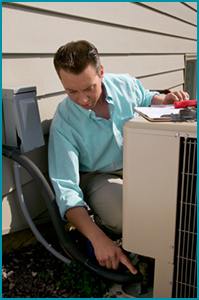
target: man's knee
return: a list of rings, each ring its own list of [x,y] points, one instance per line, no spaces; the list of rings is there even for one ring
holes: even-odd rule
[[[111,178],[106,178],[107,180],[105,181],[103,185],[101,185],[99,189],[94,192],[91,196],[92,200],[90,198],[90,203],[92,203],[93,210],[101,221],[101,224],[109,230],[117,234],[121,234],[122,232],[122,186],[123,182],[121,178],[114,176],[109,177]]]
[[[92,210],[96,218],[98,225],[101,225],[111,231],[117,234],[121,234],[122,230],[122,189],[123,181],[120,177],[110,174],[98,174],[93,177],[87,185],[87,189],[85,191],[85,196],[88,204]]]
[[[122,218],[120,217],[116,218],[118,219],[112,220],[108,220],[110,221],[103,225],[106,227],[110,230],[116,234],[121,234],[122,232]]]

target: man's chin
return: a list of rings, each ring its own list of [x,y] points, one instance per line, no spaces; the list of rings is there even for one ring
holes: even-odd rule
[[[86,109],[90,109],[91,107],[91,105],[80,105],[82,108]]]
[[[89,110],[89,109],[93,109],[94,108],[96,104],[90,104],[86,105],[81,105],[82,108]]]

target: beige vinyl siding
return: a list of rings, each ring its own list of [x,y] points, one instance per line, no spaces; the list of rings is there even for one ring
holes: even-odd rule
[[[193,2],[185,2],[184,4],[188,6],[194,10],[197,11],[197,2],[195,1]]]
[[[87,39],[96,45],[97,45],[100,53],[122,53],[126,54],[133,53],[178,53],[194,52],[195,48],[195,41],[193,40],[164,35],[143,31],[132,30],[128,28],[120,28],[108,25],[88,23],[81,20],[73,20],[62,18],[55,16],[51,16],[50,23],[48,15],[37,15],[31,12],[29,13],[23,11],[19,11],[16,15],[15,11],[8,9],[3,11],[4,21],[9,22],[13,25],[5,28],[3,35],[3,51],[10,53],[54,53],[58,47],[67,41],[83,39]],[[29,22],[34,25],[29,28],[26,26],[20,26],[21,22],[25,24]],[[13,37],[13,40],[8,39],[10,33]],[[9,27],[9,32],[5,29]],[[92,26],[92,32],[90,29]]]
[[[168,73],[156,75],[156,76],[143,77],[141,80],[142,82],[145,87],[154,90],[156,90],[157,83],[158,81],[158,86],[160,90],[164,90],[166,85],[167,87],[168,85],[169,89],[184,83],[184,75],[183,71],[176,71],[174,72],[170,72],[168,76]]]
[[[10,86],[30,86],[34,85],[37,86],[37,92],[38,96],[63,91],[63,88],[54,70],[52,57],[47,56],[47,57],[32,56],[24,58],[5,58],[3,61],[3,68],[7,70],[3,78],[3,86],[5,86],[8,81]],[[172,72],[176,70],[184,70],[184,55],[131,55],[119,56],[115,56],[102,56],[101,61],[105,68],[106,72],[117,73],[128,73],[136,77],[146,76],[168,72]],[[165,87],[170,88],[169,83],[165,82]],[[159,88],[158,82],[155,88]],[[45,70],[45,73],[42,71]]]
[[[173,87],[173,88],[170,89],[170,91],[183,90],[184,87],[183,84],[182,85],[178,85]]]
[[[169,89],[174,90],[183,88],[184,82],[185,55],[196,55],[196,3],[190,2],[144,2],[140,3],[122,2],[13,2],[3,4],[2,14],[3,22],[2,26],[3,74],[3,88],[14,87],[36,86],[41,120],[44,133],[48,132],[50,122],[58,104],[65,96],[63,89],[53,67],[53,54],[59,46],[70,40],[86,39],[94,43],[100,52],[101,60],[106,72],[115,73],[128,73],[140,79],[146,88],[153,89]],[[3,233],[27,227],[17,204],[15,185],[12,175],[12,163],[6,159],[3,159]],[[29,208],[33,217],[38,215],[45,209],[38,191],[29,175],[22,170],[21,177]],[[43,172],[47,173],[47,150],[45,146],[29,154]],[[46,219],[45,213],[40,215],[39,222]]]
[[[28,227],[26,222],[24,218],[19,205],[16,199],[17,195],[15,190],[14,190],[3,197],[2,206],[2,233],[5,234],[9,232],[17,231]],[[32,219],[37,221],[37,223],[42,223],[49,220],[44,201],[40,194],[37,187],[33,181],[31,181],[23,185],[24,198],[29,211],[30,211]]]
[[[88,39],[96,45],[101,53],[165,53],[177,53],[194,52],[195,48],[195,42],[193,39],[196,34],[195,27],[193,32],[189,33],[187,32],[185,38],[165,35],[147,31],[136,30],[133,28],[118,27],[113,24],[96,23],[78,19],[72,19],[63,16],[43,14],[37,14],[31,10],[27,11],[10,8],[3,8],[3,52],[11,53],[54,53],[59,46],[67,41],[79,39]],[[32,24],[29,26],[23,26],[23,24]],[[184,24],[187,26],[192,27],[191,25]],[[9,39],[10,35],[14,39]],[[8,25],[4,27],[5,22]],[[182,30],[182,36],[185,34]]]
[[[125,27],[135,28],[144,30],[157,32],[161,33],[174,35],[182,37],[186,37],[195,39],[196,31],[196,27],[192,26],[191,25],[172,18],[169,16],[161,14],[158,12],[152,11],[145,7],[138,4],[140,3],[131,3],[125,2],[121,4],[117,2],[115,3],[107,2],[103,3],[103,14],[101,13],[102,3],[96,2],[94,5],[89,2],[84,2],[74,6],[74,3],[61,3],[57,7],[57,3],[51,2],[46,5],[46,3],[39,3],[33,2],[27,3],[23,3],[24,7],[35,8],[39,8],[44,12],[53,13],[52,15],[56,15],[61,18],[65,16],[79,17],[83,19],[82,20],[86,18],[87,22],[92,21],[98,21],[102,23],[117,25]],[[173,3],[171,3],[171,9],[181,9],[184,13],[184,7],[178,3],[172,6]],[[195,16],[194,11],[192,14]],[[134,8],[135,4],[137,6]],[[162,10],[165,8],[163,6]]]
[[[197,4],[193,2],[184,2],[186,3],[180,2],[143,2],[139,4],[142,5],[167,15],[168,16],[176,18],[179,20],[181,20],[183,22],[187,22],[194,25],[197,25],[197,15],[195,10],[189,9],[188,8],[185,4],[189,5],[191,9],[191,7],[192,7],[196,9],[197,8]]]

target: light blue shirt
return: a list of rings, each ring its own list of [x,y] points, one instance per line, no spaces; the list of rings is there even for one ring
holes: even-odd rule
[[[59,104],[50,128],[49,147],[49,173],[56,195],[56,199],[62,218],[69,208],[77,206],[86,206],[83,197],[83,193],[79,186],[80,176],[78,171],[89,172],[97,171],[102,172],[108,172],[122,169],[123,145],[123,126],[127,120],[131,119],[134,115],[134,106],[149,106],[153,97],[156,93],[145,89],[142,85],[140,81],[127,74],[106,74],[103,79],[103,83],[106,93],[106,100],[109,106],[110,119],[106,119],[96,116],[94,111],[85,109],[71,101],[69,97],[66,98]]]

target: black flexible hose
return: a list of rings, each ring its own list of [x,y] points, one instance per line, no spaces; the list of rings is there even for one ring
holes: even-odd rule
[[[107,279],[121,284],[129,282],[141,282],[141,273],[134,275],[129,272],[118,273],[120,271],[109,270],[100,266],[95,260],[91,259],[80,250],[77,245],[71,237],[69,233],[64,229],[64,221],[62,221],[59,212],[57,204],[55,199],[55,195],[50,186],[48,182],[40,170],[29,158],[22,154],[21,154],[19,150],[11,147],[3,146],[2,152],[4,156],[13,160],[23,167],[31,176],[35,181],[40,189],[45,201],[52,222],[60,243],[63,249],[72,257],[78,261],[84,264],[84,266],[93,271],[99,275]]]
[[[57,258],[65,263],[65,264],[70,265],[71,261],[72,260],[68,258],[64,255],[63,255],[59,252],[50,244],[48,242],[42,235],[34,223],[29,213],[24,197],[22,188],[21,179],[20,173],[21,165],[15,161],[14,160],[14,164],[13,168],[14,172],[14,177],[16,185],[17,198],[24,217],[33,233],[38,241],[52,254]]]

